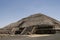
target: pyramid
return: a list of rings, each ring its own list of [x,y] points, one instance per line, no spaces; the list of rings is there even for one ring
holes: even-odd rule
[[[21,35],[25,35],[38,34],[55,34],[55,33],[60,31],[59,27],[60,29],[60,22],[46,15],[40,13],[36,13],[38,14],[31,15],[25,18],[21,18],[23,19],[16,21],[18,22],[12,23],[10,24],[1,29],[0,30],[0,34],[13,34],[13,35],[17,34]]]

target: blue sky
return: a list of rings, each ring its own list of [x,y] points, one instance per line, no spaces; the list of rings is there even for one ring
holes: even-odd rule
[[[1,28],[9,24],[17,21],[21,19],[30,15],[38,13],[42,13],[51,17],[60,21],[60,0],[0,0],[0,28]]]

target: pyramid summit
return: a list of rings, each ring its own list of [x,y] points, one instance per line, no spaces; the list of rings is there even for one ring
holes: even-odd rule
[[[59,29],[57,28],[60,28],[60,22],[50,17],[40,13],[32,15],[31,15],[25,18],[21,18],[23,19],[16,21],[18,22],[12,23],[6,26],[1,30],[0,31],[1,35],[2,33],[5,34],[3,33],[8,34],[14,34],[12,35],[18,34],[23,35],[30,34],[28,35],[33,34],[54,34],[58,31],[59,33]],[[57,31],[56,32],[56,30],[57,30]]]

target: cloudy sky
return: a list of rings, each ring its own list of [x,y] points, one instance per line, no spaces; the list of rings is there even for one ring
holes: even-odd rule
[[[9,24],[17,21],[21,19],[30,15],[38,13],[42,13],[51,17],[60,21],[60,0],[0,0],[0,28],[1,28]]]

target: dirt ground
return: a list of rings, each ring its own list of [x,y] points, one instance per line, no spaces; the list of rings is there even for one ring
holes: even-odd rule
[[[60,40],[60,34],[53,34],[49,35],[22,35],[24,36],[20,35],[17,35],[13,36],[15,35],[7,36],[0,36],[0,40]]]

